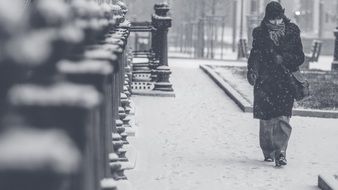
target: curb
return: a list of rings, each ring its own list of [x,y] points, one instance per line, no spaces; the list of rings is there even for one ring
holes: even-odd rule
[[[241,59],[243,60],[229,59],[219,59],[203,58],[197,58],[198,61],[199,60],[206,61],[210,60],[220,62],[247,62],[247,60]],[[190,57],[186,57],[174,56],[170,56],[167,58],[172,59],[177,59],[192,60],[196,60],[196,58]]]
[[[338,182],[334,177],[333,175],[329,175],[325,174],[323,175],[319,175],[318,178],[318,187],[322,190],[338,190]]]
[[[205,65],[200,65],[200,67],[221,89],[238,105],[240,109],[244,112],[252,113],[253,112],[253,108],[251,104],[246,100],[233,88],[218,75],[209,67]]]
[[[311,109],[313,110],[299,109],[295,109],[293,110],[293,114],[294,116],[309,117],[328,118],[333,118],[337,119],[338,117],[338,111],[331,111],[323,110],[319,110]]]
[[[136,90],[132,90],[132,95],[144,96],[148,96],[163,97],[174,97],[176,96],[174,92],[170,92],[158,91],[153,90],[151,91],[144,91]]]
[[[217,85],[235,102],[243,112],[250,113],[254,112],[253,111],[253,107],[251,103],[250,103],[246,100],[232,87],[225,81],[214,71],[207,65],[200,65],[200,67]],[[328,118],[338,118],[338,111],[318,110],[313,109],[309,110],[305,109],[293,109],[293,116],[309,117]]]

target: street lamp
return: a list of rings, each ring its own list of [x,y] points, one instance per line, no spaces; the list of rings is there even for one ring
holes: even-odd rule
[[[241,13],[240,24],[240,39],[243,39],[243,23],[244,15],[243,17],[244,7],[244,0],[241,0],[241,8],[240,15]]]
[[[337,16],[338,8],[338,0],[337,0],[336,11],[336,24],[337,26],[335,30],[334,29],[335,41],[334,56],[334,61],[332,63],[331,69],[334,70],[338,70],[338,14]]]
[[[259,0],[251,0],[251,9],[250,14],[246,16],[247,20],[247,40],[248,38],[247,42],[249,49],[252,48],[252,33],[254,28],[260,25],[260,24],[262,20],[259,10]]]
[[[241,0],[241,4],[240,17],[240,38],[238,44],[238,56],[237,58],[239,59],[248,57],[247,56],[247,52],[246,41],[247,40],[243,39],[243,23],[244,15],[243,17],[244,11],[244,0]]]

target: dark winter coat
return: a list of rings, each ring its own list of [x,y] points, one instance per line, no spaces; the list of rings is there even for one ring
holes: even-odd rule
[[[290,71],[297,71],[299,67],[304,61],[304,57],[303,48],[300,36],[300,31],[297,25],[291,23],[288,19],[284,19],[285,25],[285,35],[280,40],[280,45],[276,46],[270,38],[266,25],[262,21],[261,25],[253,30],[253,46],[248,61],[248,79],[251,84],[254,84],[254,118],[266,120],[281,116],[287,116],[291,117],[292,113],[292,109],[294,101],[294,97],[290,87],[289,78],[290,77],[285,71],[285,67]],[[282,65],[284,65],[284,68],[276,62],[276,55],[281,55],[283,59]],[[251,77],[253,73],[257,77]]]

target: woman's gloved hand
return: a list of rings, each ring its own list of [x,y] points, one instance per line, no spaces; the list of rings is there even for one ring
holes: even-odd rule
[[[247,74],[247,79],[250,85],[255,85],[257,78],[257,73],[256,73],[252,71],[248,71]]]
[[[277,54],[275,57],[274,62],[279,65],[283,63],[283,57],[282,56]]]

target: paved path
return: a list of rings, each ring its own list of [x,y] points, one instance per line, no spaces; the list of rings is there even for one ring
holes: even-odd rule
[[[131,139],[139,151],[136,169],[126,173],[137,190],[195,190],[256,189],[295,189],[299,190],[306,189],[316,189],[317,175],[323,172],[338,173],[338,120],[294,117],[292,120],[293,132],[290,142],[288,154],[289,165],[279,170],[270,163],[263,162],[261,152],[258,145],[258,121],[252,119],[252,115],[242,112],[203,72],[198,69],[198,65],[207,61],[199,61],[172,59],[170,61],[173,73],[172,78],[177,97],[173,98],[147,97],[133,97],[136,107],[136,119],[138,126],[136,139]]]

